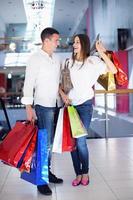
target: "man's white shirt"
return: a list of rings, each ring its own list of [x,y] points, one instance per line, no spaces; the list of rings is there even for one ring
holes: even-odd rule
[[[41,105],[47,107],[55,107],[58,94],[59,83],[60,75],[60,62],[58,58],[54,55],[51,57],[45,52],[41,49],[40,50],[32,55],[29,59],[27,63],[25,79],[23,92],[24,96],[22,98],[21,102],[26,105],[32,105],[34,100],[34,104],[37,105],[35,104]]]

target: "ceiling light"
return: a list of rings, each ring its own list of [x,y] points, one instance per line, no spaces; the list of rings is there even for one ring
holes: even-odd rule
[[[74,1],[72,0],[69,2],[72,4],[74,4]]]
[[[8,73],[8,79],[11,79],[12,78],[12,74],[10,73]]]
[[[44,8],[45,6],[45,1],[43,0],[33,0],[31,3],[31,5],[32,9],[36,9],[39,10]]]
[[[10,2],[9,0],[8,4],[12,4],[11,0]]]
[[[9,45],[9,49],[14,52],[15,52],[16,48],[16,44],[13,42],[12,41]]]
[[[53,19],[54,11],[55,0],[23,0],[24,2],[25,11],[27,16],[27,23],[26,32],[24,38],[26,39],[30,39],[35,42],[38,43],[40,43],[41,42],[40,37],[40,32],[46,27],[51,27]]]

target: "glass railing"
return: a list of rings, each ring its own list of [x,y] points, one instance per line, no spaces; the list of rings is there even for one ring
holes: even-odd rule
[[[4,101],[0,98],[0,141],[4,139],[7,134],[11,129],[11,125],[9,120],[7,112]]]
[[[40,46],[41,46],[41,43],[37,43],[35,42],[31,39],[25,39],[22,37],[9,37],[11,38],[5,37],[7,38],[0,38],[0,51],[4,51],[6,53],[26,53],[34,51]],[[64,52],[70,52],[72,49],[72,39],[71,37],[67,37],[61,36],[63,37],[60,37],[59,45],[57,49],[57,52],[63,51]]]
[[[19,93],[13,92],[6,92],[4,93],[0,93],[0,98],[4,101],[6,108],[12,109],[17,108],[15,109],[19,108],[23,108],[24,106],[25,105],[21,104],[21,101],[22,93],[18,92]]]
[[[133,137],[133,89],[120,89],[110,91],[100,90],[95,90],[94,109],[93,116],[91,124],[90,133],[90,137],[108,138],[115,137]]]
[[[133,89],[120,89],[110,91],[100,90],[95,90],[94,107],[93,116],[88,136],[88,138],[102,138],[123,137],[133,137]],[[21,101],[22,93],[14,93],[16,92],[8,93],[1,94],[1,98],[4,100],[9,116],[10,122],[11,120],[11,124],[14,124],[16,120],[22,120],[26,118],[25,107],[21,103]]]

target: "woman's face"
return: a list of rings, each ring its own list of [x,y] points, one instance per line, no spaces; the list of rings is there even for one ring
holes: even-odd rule
[[[74,39],[73,47],[74,51],[74,54],[80,54],[81,52],[81,45],[80,40],[78,36],[77,35]]]

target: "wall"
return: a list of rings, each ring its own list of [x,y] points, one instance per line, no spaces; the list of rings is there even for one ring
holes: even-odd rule
[[[90,0],[89,3],[91,11],[90,17],[91,23],[91,28],[90,26],[91,32],[91,38],[94,39],[99,32],[101,36],[101,37],[106,45],[112,49],[117,50],[117,29],[120,28],[132,28],[133,26],[133,22],[132,18],[133,18],[132,14],[133,2],[132,0],[110,0],[112,1],[106,0]]]
[[[5,24],[2,18],[0,16],[0,37],[4,37],[5,32],[6,28]],[[1,44],[1,39],[0,42]]]

